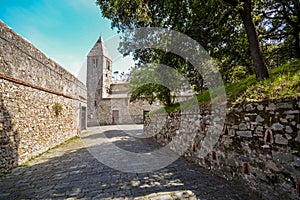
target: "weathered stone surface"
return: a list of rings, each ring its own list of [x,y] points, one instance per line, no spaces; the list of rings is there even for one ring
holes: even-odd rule
[[[291,120],[295,118],[295,115],[288,115],[287,114],[286,119]]]
[[[298,110],[287,110],[289,111],[284,111],[283,114],[291,115],[294,114],[299,114],[300,111]]]
[[[257,122],[263,122],[264,120],[264,118],[263,118],[259,115],[258,114],[255,120]]]
[[[239,123],[238,129],[244,131],[242,130],[247,130],[247,124],[245,123],[241,123],[240,125]]]
[[[15,33],[0,20],[0,91],[0,172],[6,169],[9,169],[27,161],[32,157],[36,156],[80,133],[81,127],[81,106],[86,106],[86,87],[79,80],[56,63],[48,58],[31,44],[20,36]],[[58,112],[60,105],[62,110]]]
[[[300,157],[296,157],[295,155],[294,159],[293,166],[300,167]]]
[[[286,126],[285,128],[285,132],[289,133],[293,133],[293,129],[289,126]]]
[[[284,129],[284,126],[282,124],[278,123],[275,123],[272,125],[272,129],[276,131],[279,131]]]
[[[268,160],[266,163],[266,168],[270,169],[276,172],[279,172],[280,171],[278,167],[276,165],[272,160]]]
[[[80,199],[135,200],[149,200],[154,199],[161,200],[165,199],[178,200],[219,199],[224,199],[224,196],[229,199],[258,199],[258,195],[249,188],[242,184],[232,184],[228,181],[212,174],[207,170],[201,167],[188,162],[184,159],[179,159],[164,168],[145,173],[135,173],[123,172],[109,167],[95,160],[95,158],[88,150],[80,138],[52,150],[29,162],[28,166],[15,169],[12,173],[0,178],[0,199]],[[128,130],[133,132],[127,136],[119,145],[120,149],[125,149],[131,152],[152,152],[161,147],[152,140],[132,137],[136,131],[142,132],[142,125],[137,129],[134,125]],[[84,137],[96,138],[101,143],[106,143],[124,136],[122,124],[118,126],[94,127],[88,130],[89,133],[82,135],[84,141]],[[139,160],[130,162],[134,167],[140,165]],[[109,131],[110,139],[105,136],[105,131]],[[114,156],[114,152],[110,152],[112,160]]]
[[[282,135],[278,134],[276,134],[275,137],[275,143],[279,144],[286,145],[288,144],[288,140],[283,137]]]
[[[294,157],[291,153],[287,153],[272,151],[272,155],[273,159],[284,163],[289,163],[294,161]]]
[[[266,106],[266,110],[269,111],[269,110],[273,111],[277,109],[275,104],[274,103],[270,103],[268,106],[267,108]]]
[[[298,141],[296,142],[300,143],[300,131],[297,132],[297,138],[296,136],[295,141]]]
[[[288,120],[283,118],[280,118],[280,122],[283,123],[288,123]]]
[[[289,109],[293,108],[293,104],[288,102],[283,102],[285,103],[279,103],[277,104],[277,108],[280,108]]]
[[[226,124],[223,135],[218,141],[214,147],[214,149],[217,159],[213,159],[212,152],[207,152],[207,156],[201,160],[196,156],[203,147],[201,142],[205,139],[208,130],[199,132],[195,125],[184,123],[188,126],[180,127],[174,123],[178,120],[193,117],[196,113],[186,117],[182,116],[178,113],[172,113],[173,116],[163,129],[158,128],[162,126],[160,116],[156,115],[151,116],[151,121],[147,119],[145,123],[145,133],[150,134],[160,132],[153,138],[161,144],[168,144],[172,139],[171,132],[175,132],[178,128],[183,129],[187,132],[195,133],[200,135],[196,154],[191,147],[186,155],[185,153],[186,158],[230,180],[236,178],[243,180],[261,191],[266,191],[266,196],[272,193],[274,187],[277,193],[287,195],[292,199],[295,199],[295,187],[286,184],[296,185],[294,178],[288,184],[286,177],[295,177],[296,174],[300,174],[298,166],[300,162],[294,158],[298,151],[300,140],[300,115],[295,112],[287,112],[293,114],[282,114],[286,111],[290,111],[291,104],[295,108],[300,100],[296,99],[286,100],[276,100],[272,102],[258,102],[249,106],[241,105],[235,108],[231,109],[227,115]],[[244,178],[249,176],[241,173],[245,163],[250,164],[251,178]],[[201,118],[203,114],[208,115],[209,111],[205,112],[201,110],[200,114]],[[245,159],[240,160],[245,157],[252,158],[251,162]],[[261,110],[257,109],[252,110],[252,107],[258,108],[261,104]],[[272,180],[277,180],[275,185]],[[285,184],[288,187],[281,187]],[[295,131],[297,131],[297,135],[294,135]],[[232,131],[237,132],[232,134]],[[211,147],[207,146],[208,150]]]
[[[244,137],[248,137],[248,138],[252,137],[252,131],[238,131],[235,133],[239,136]]]
[[[258,106],[257,104],[257,108],[260,112],[261,111],[264,109],[264,106],[259,104]]]

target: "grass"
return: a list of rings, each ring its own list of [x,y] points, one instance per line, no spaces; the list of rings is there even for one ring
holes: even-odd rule
[[[243,85],[244,90],[241,90],[240,95],[237,96],[237,98],[233,99],[235,104],[245,102],[253,102],[257,101],[268,100],[293,97],[300,96],[300,60],[296,60],[285,64],[271,70],[269,70],[270,78],[259,82],[256,82],[254,78],[254,83],[248,84]]]
[[[287,63],[278,67],[269,70],[270,78],[262,81],[257,82],[254,74],[246,78],[234,83],[225,84],[225,89],[226,93],[227,101],[229,105],[234,105],[243,103],[284,98],[288,98],[293,97],[300,96],[300,60],[299,59]],[[169,106],[152,111],[150,114],[160,113],[164,111],[169,112],[175,111],[180,109],[183,110],[191,106],[195,105],[195,101],[188,100],[183,102],[177,103],[175,105]],[[210,105],[210,98],[209,91],[205,91],[197,96],[198,104],[204,106]]]

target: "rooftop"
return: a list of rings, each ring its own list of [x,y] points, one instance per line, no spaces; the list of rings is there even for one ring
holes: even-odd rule
[[[111,59],[106,48],[102,37],[100,36],[98,40],[97,41],[94,46],[89,53],[88,56],[102,56],[102,55],[110,59]]]

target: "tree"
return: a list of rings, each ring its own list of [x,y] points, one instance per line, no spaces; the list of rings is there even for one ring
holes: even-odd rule
[[[251,0],[241,0],[240,2],[237,0],[223,0],[235,8],[238,12],[239,13],[244,25],[247,35],[248,38],[251,55],[253,62],[256,75],[256,78],[258,81],[269,77],[268,70],[265,64],[261,48],[259,42],[255,26],[253,21],[252,12],[252,4]]]
[[[130,80],[129,86],[131,93],[130,103],[139,100],[146,100],[150,105],[154,102],[159,100],[161,102],[166,106],[170,106],[174,103],[176,95],[181,91],[183,83],[184,83],[179,75],[176,71],[168,69],[166,66],[162,66],[157,64],[149,65],[145,65],[137,69],[132,69],[132,76]]]
[[[266,44],[274,45],[279,46],[279,51],[275,54],[281,54],[282,60],[296,58],[300,58],[300,14],[300,2],[297,0],[270,0],[263,3],[258,4],[260,7],[257,12],[257,15],[260,15],[261,19],[260,25],[262,30],[262,34]]]
[[[228,66],[222,68],[226,70],[233,66],[249,66],[248,51],[244,49],[245,45],[235,45],[235,41],[231,38],[242,38],[244,33],[240,24],[244,24],[252,59],[254,64],[255,72],[258,80],[268,77],[268,71],[264,63],[263,57],[260,48],[257,35],[251,14],[252,9],[250,0],[238,1],[225,1],[230,3],[231,7],[221,0],[216,0],[207,2],[199,0],[187,0],[179,1],[167,0],[163,1],[155,0],[126,0],[122,1],[110,0],[98,0],[97,2],[101,9],[104,16],[112,20],[112,27],[116,27],[121,32],[127,29],[142,27],[160,27],[175,30],[186,34],[200,43],[211,55],[219,60],[223,64]],[[153,56],[155,60],[164,58],[161,52],[145,50],[133,52],[136,59],[143,63],[143,59],[150,60]],[[188,75],[191,68],[187,65],[183,65],[178,68],[185,68]],[[179,59],[171,59],[175,67]],[[234,56],[227,52],[235,52]],[[227,57],[225,63],[223,57]],[[240,19],[235,16],[240,15]],[[226,53],[220,55],[219,52]]]

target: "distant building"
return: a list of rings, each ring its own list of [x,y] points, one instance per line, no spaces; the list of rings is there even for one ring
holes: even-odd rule
[[[100,37],[87,56],[87,78],[86,82],[87,86],[87,106],[88,120],[87,122],[88,126],[119,124],[142,123],[145,115],[148,111],[159,106],[158,104],[150,105],[145,101],[140,101],[133,103],[129,103],[130,96],[128,88],[127,89],[128,82],[112,82],[112,61],[105,47],[102,37]]]

